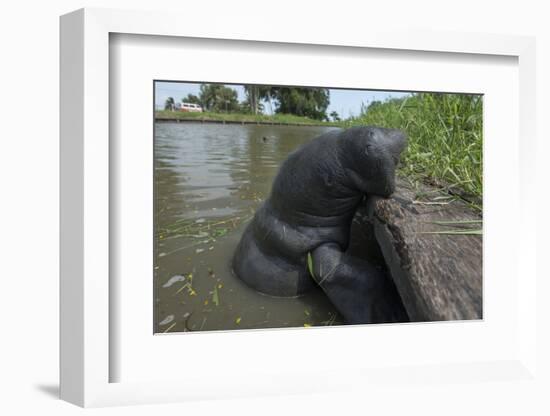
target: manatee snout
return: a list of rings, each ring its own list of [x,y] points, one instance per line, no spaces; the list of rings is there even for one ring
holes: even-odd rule
[[[400,130],[396,129],[389,129],[386,135],[387,139],[388,147],[392,155],[398,160],[402,152],[405,148],[407,143],[407,137],[405,133]]]

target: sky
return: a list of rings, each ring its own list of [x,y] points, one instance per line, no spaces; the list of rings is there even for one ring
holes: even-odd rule
[[[389,98],[398,98],[409,94],[405,92],[364,90],[355,90],[329,89],[330,93],[330,103],[327,112],[328,115],[334,110],[344,119],[360,113],[361,105],[363,102],[367,105],[374,100],[383,101]],[[172,82],[155,82],[155,107],[159,109],[163,108],[165,100],[169,97],[173,97],[176,102],[181,101],[181,99],[190,93],[198,96],[200,84],[198,83]],[[245,100],[246,96],[242,85],[225,85],[237,91],[239,101]],[[267,102],[264,106],[264,113],[270,114],[271,110]]]

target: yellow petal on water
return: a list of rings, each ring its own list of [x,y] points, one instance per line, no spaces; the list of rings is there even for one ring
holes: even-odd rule
[[[241,320],[241,317],[237,317],[239,318],[236,318],[235,322],[236,324],[240,324]]]
[[[311,327],[311,324],[305,323],[302,325],[305,327]]]
[[[208,305],[208,300],[205,300],[204,303],[205,306]]]

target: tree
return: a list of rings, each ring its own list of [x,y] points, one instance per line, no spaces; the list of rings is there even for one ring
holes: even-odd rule
[[[338,122],[336,121],[341,121],[341,119],[336,111],[332,111],[330,114],[330,118],[331,117],[333,121]]]
[[[276,113],[291,114],[299,116],[307,117],[318,120],[323,120],[327,119],[326,111],[330,102],[329,94],[329,90],[324,88],[309,88],[287,87],[271,87],[267,93],[268,95],[276,99],[277,103]]]
[[[239,110],[238,94],[235,90],[220,84],[201,84],[200,88],[199,99],[201,104],[205,110],[215,112],[234,112]]]
[[[201,84],[200,89],[199,98],[205,110],[211,111],[216,101],[217,90],[222,86],[214,84]]]
[[[175,102],[173,97],[168,97],[165,102],[164,107],[165,110],[174,111],[175,107]]]
[[[261,86],[255,85],[244,85],[244,89],[247,97],[246,102],[250,110],[253,114],[263,113],[263,105],[260,100],[270,99],[269,93],[272,87]]]
[[[202,105],[201,101],[198,96],[189,93],[186,97],[182,98],[182,102],[189,103],[197,104]]]
[[[240,103],[239,108],[239,112],[245,114],[263,114],[264,109],[264,105],[262,102],[258,102],[256,108],[254,109],[247,98]]]
[[[245,92],[247,96],[246,105],[247,103],[250,109],[253,114],[258,114],[259,106],[259,87],[254,85],[245,85],[244,88]]]
[[[239,111],[238,95],[236,90],[223,86],[218,92],[216,103],[214,107],[214,111],[221,112],[235,112]]]

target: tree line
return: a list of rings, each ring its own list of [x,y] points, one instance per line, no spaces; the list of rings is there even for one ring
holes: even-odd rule
[[[201,84],[198,95],[190,94],[182,98],[182,102],[198,104],[206,111],[213,112],[264,114],[266,104],[270,106],[271,112],[282,114],[290,114],[317,120],[329,120],[327,109],[330,102],[329,90],[324,88],[287,87],[248,85],[244,85],[246,99],[239,103],[237,91],[222,84]],[[175,102],[173,97],[169,97],[165,103],[165,110],[175,110]],[[329,116],[334,120],[341,119],[334,110]]]

